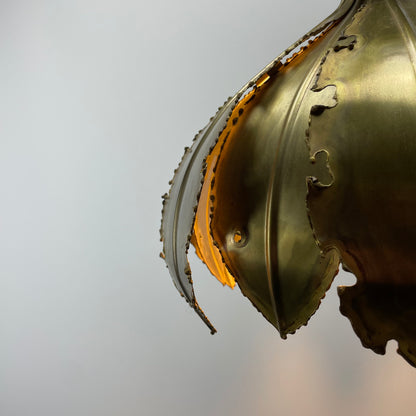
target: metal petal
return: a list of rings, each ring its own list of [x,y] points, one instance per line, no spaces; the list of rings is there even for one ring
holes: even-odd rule
[[[163,243],[163,250],[162,257],[164,257],[176,287],[207,325],[214,334],[215,329],[200,308],[195,298],[187,255],[192,234],[199,197],[204,179],[205,171],[205,161],[217,142],[219,136],[225,127],[230,114],[244,94],[251,88],[266,74],[282,66],[301,45],[310,39],[331,27],[357,2],[353,0],[344,0],[334,13],[300,39],[267,66],[222,107],[207,127],[206,127],[197,135],[191,148],[187,149],[179,166],[175,173],[169,195],[164,195],[164,205],[162,217],[161,236]]]

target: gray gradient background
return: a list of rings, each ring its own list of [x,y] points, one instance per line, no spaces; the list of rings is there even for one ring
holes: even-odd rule
[[[168,183],[185,147],[226,99],[279,53],[337,7],[337,0],[255,1],[126,0],[2,1],[0,7],[0,416],[267,415],[410,415],[416,410],[415,371],[396,355],[394,342],[389,344],[387,356],[380,357],[362,348],[347,319],[339,314],[335,284],[352,284],[355,279],[342,272],[309,325],[284,342],[238,291],[222,288],[196,260],[192,265],[198,300],[220,333],[213,337],[177,293],[158,254],[161,248],[158,235],[162,193],[168,190]]]

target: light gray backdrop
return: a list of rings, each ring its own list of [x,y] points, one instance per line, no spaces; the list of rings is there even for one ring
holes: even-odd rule
[[[213,337],[175,290],[159,254],[160,195],[168,190],[168,183],[185,147],[224,101],[273,58],[337,7],[337,0],[296,1],[178,0],[72,0],[1,0],[0,11],[0,416],[277,415],[409,415],[416,409],[415,371],[396,355],[393,342],[384,358],[362,348],[347,319],[339,314],[335,285],[355,282],[351,276],[341,273],[317,314],[298,334],[284,341],[239,292],[224,288],[195,260],[192,265],[198,300],[220,332]]]

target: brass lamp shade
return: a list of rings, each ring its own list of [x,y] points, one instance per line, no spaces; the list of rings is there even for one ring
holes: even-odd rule
[[[244,294],[284,338],[306,323],[315,312],[338,271],[340,263],[357,277],[356,286],[339,288],[341,312],[347,316],[364,345],[382,354],[388,339],[397,339],[400,353],[412,364],[416,361],[416,0],[344,0],[336,11],[266,67],[221,108],[186,151],[172,181],[170,192],[165,196],[161,232],[164,258],[177,288],[210,328],[215,330],[196,302],[187,257],[189,243],[193,244],[198,255],[221,282],[232,287],[236,281]]]

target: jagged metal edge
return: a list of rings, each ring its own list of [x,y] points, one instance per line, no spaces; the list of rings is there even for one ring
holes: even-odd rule
[[[323,152],[327,153],[327,168],[332,179],[330,185],[323,185],[316,178],[310,177],[305,178],[307,182],[306,207],[309,222],[313,236],[317,245],[321,250],[321,254],[322,258],[325,257],[325,253],[321,249],[321,244],[317,236],[313,223],[309,206],[310,191],[311,187],[316,187],[322,189],[330,187],[335,182],[335,177],[331,168],[329,160],[329,152],[325,149],[319,150],[313,154],[311,153],[310,140],[310,132],[312,125],[312,116],[313,108],[311,108],[308,127],[306,131],[305,140],[310,152],[311,163],[319,152]],[[345,48],[352,50],[356,43],[356,35],[347,34],[347,32],[355,20],[357,14],[361,12],[365,7],[365,3],[363,3],[355,10],[350,22],[344,29],[337,41],[336,45],[329,49],[321,61],[320,68],[316,76],[314,85],[311,90],[314,92],[319,92],[330,86],[334,86],[332,83],[318,88],[319,79],[324,65],[330,52],[332,51],[336,53]],[[328,287],[323,296],[319,301],[314,312],[305,324],[306,325],[319,308],[320,305],[336,276],[339,272],[339,267],[330,281],[330,282]],[[332,247],[332,249],[337,251],[339,259],[343,265],[340,250],[336,247]],[[344,41],[349,38],[352,38],[350,44],[344,46]],[[323,111],[327,111],[336,106],[324,106]],[[338,100],[337,91],[335,91],[335,95],[334,97],[338,105],[339,101]],[[340,47],[339,41],[343,45]],[[362,0],[358,0],[359,4]]]
[[[352,6],[349,7],[345,14],[352,12],[351,21],[343,28],[339,28],[340,35],[336,40],[333,45],[329,47],[324,56],[323,56],[316,74],[314,83],[311,88],[311,91],[319,93],[328,87],[333,85],[329,84],[321,88],[317,88],[323,65],[325,64],[328,54],[333,50],[337,52],[342,49],[349,47],[350,45],[345,45],[342,43],[345,39],[345,33],[354,20],[357,13],[358,13],[363,9],[364,5],[360,4],[362,0],[358,0],[349,4]],[[325,152],[327,155],[327,161],[326,166],[332,181],[328,184],[323,184],[312,177],[306,177],[307,187],[312,186],[323,188],[329,188],[334,182],[335,178],[329,162],[329,154],[324,148],[312,154],[310,152],[310,159],[313,164],[318,153]],[[313,310],[313,312],[309,314],[309,318],[301,325],[294,327],[281,337],[286,339],[286,335],[293,334],[302,326],[307,326],[310,320],[318,310],[321,303],[332,284],[333,280],[339,272],[339,268],[337,268],[329,281],[328,286],[324,292],[322,297],[316,301],[316,303],[312,308],[308,306],[304,309]],[[313,104],[310,111],[308,126],[305,133],[305,141],[310,151],[309,140],[309,132],[311,127],[312,115],[315,109]],[[306,206],[309,221],[313,236],[318,247],[321,247],[312,224],[308,206]],[[333,98],[337,103],[334,105],[325,105],[325,103],[319,103],[318,106],[322,107],[322,111],[328,110],[334,107],[338,104],[336,89]],[[342,260],[338,249],[334,248],[338,254],[338,258]],[[355,36],[352,42],[353,47],[356,42]],[[324,258],[326,254],[321,251],[321,257]],[[306,196],[306,201],[308,200],[309,192],[308,190]]]
[[[362,324],[362,319],[355,307],[353,307],[347,302],[343,301],[343,296],[351,290],[358,290],[364,286],[362,278],[364,272],[360,266],[360,262],[355,258],[355,263],[357,267],[355,274],[357,281],[353,286],[338,286],[338,292],[341,302],[339,310],[342,314],[348,318],[354,331],[357,335],[363,347],[370,349],[378,354],[385,355],[387,343],[391,339],[386,337],[382,344],[376,345],[370,341],[373,330],[369,330],[366,326]],[[354,15],[350,23],[343,32],[343,36],[338,40],[342,41],[342,48],[334,49],[334,53],[346,47],[352,51],[357,40],[357,35],[353,33],[347,33],[349,28],[353,25],[356,16],[366,8],[367,4],[363,2]],[[397,353],[408,362],[411,366],[416,367],[415,357],[414,353],[403,348],[403,341],[399,338],[391,338],[396,340],[398,344]],[[316,235],[314,228],[309,205],[307,210],[310,224],[316,241],[318,246],[322,246]],[[307,131],[307,142],[311,126],[312,118],[310,116],[309,127]],[[309,177],[308,184],[308,188],[316,185]],[[341,251],[337,247],[332,247],[340,253],[340,259],[342,263]],[[344,270],[353,273],[350,269],[343,264]],[[346,40],[351,38],[350,43],[345,43]],[[315,87],[318,85],[319,76],[316,81]],[[319,89],[320,90],[332,84],[329,84]],[[309,202],[309,191],[306,198]],[[366,333],[363,337],[363,328]],[[352,253],[347,254],[353,257]],[[345,252],[345,247],[341,249]]]
[[[211,152],[227,123],[229,116],[245,92],[254,86],[261,77],[275,67],[284,63],[284,58],[300,45],[312,37],[319,34],[346,14],[356,0],[343,0],[338,9],[331,15],[288,48],[254,77],[219,109],[208,125],[195,136],[193,144],[190,148],[185,148],[185,152],[173,178],[170,182],[171,186],[169,193],[163,196],[162,219],[160,233],[163,249],[161,256],[165,261],[176,287],[180,293],[197,313],[209,328],[212,334],[217,332],[197,303],[193,288],[189,263],[187,259],[187,254],[192,233],[199,197],[204,179],[206,159]]]

